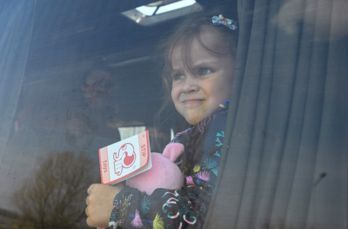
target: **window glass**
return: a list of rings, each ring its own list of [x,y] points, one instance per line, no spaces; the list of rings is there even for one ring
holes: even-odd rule
[[[134,1],[130,3],[119,1],[6,1],[0,8],[0,124],[0,228],[87,228],[85,211],[88,186],[94,183],[101,183],[98,150],[104,147],[147,130],[152,152],[163,152],[170,141],[182,144],[186,159],[175,161],[185,177],[184,186],[188,189],[197,186],[194,192],[186,195],[164,192],[158,199],[165,195],[174,195],[162,208],[151,202],[154,209],[164,215],[157,216],[144,199],[139,200],[134,196],[129,205],[137,203],[143,207],[118,217],[114,224],[137,227],[149,224],[162,223],[160,228],[191,225],[201,228],[208,213],[214,187],[230,183],[218,177],[219,172],[236,183],[226,194],[238,198],[226,200],[226,205],[233,205],[233,219],[237,228],[347,228],[347,153],[326,154],[317,149],[303,153],[308,145],[321,147],[328,142],[345,149],[348,131],[336,131],[348,123],[341,118],[347,113],[345,96],[341,93],[326,99],[324,93],[345,92],[346,79],[339,77],[331,84],[328,76],[322,74],[342,76],[342,60],[347,60],[347,54],[338,53],[338,47],[347,48],[347,17],[337,8],[348,9],[348,5],[342,1],[338,6],[331,6],[329,1],[319,7],[317,21],[308,19],[313,12],[311,7],[300,17],[292,0],[284,1],[277,6],[270,4],[267,12],[274,12],[275,17],[257,20],[257,12],[266,10],[255,0],[252,20],[237,21],[242,17],[247,18],[247,1]],[[231,19],[218,14],[209,19],[218,29],[203,26],[199,33],[181,33],[180,38],[171,36],[186,17],[205,12],[231,12]],[[305,130],[296,141],[292,139],[279,143],[278,139],[298,129],[311,127],[318,135],[306,138]],[[234,167],[226,165],[223,170],[219,166],[229,160],[221,155],[237,145]],[[283,107],[273,93],[287,92],[292,95],[283,102],[292,105],[275,111],[273,106]],[[325,68],[300,65],[311,58],[314,62],[321,58],[329,67]],[[175,206],[188,202],[181,211],[174,211],[165,218],[165,213]],[[289,69],[284,56],[296,63],[296,68]],[[326,122],[326,116],[337,115],[337,123]],[[336,9],[338,18],[325,11],[325,7]],[[303,105],[296,103],[299,95],[310,102]],[[246,28],[264,28],[265,37],[260,31],[251,30],[249,36]],[[335,144],[329,136],[332,131],[340,137]],[[319,77],[301,78],[302,71]],[[319,117],[309,112],[331,111]],[[239,158],[238,150],[244,150],[251,153]],[[285,33],[297,39],[281,39]],[[295,23],[284,16],[294,14]],[[265,28],[278,25],[274,33]],[[281,119],[303,115],[304,119]],[[322,19],[330,17],[331,27]],[[277,175],[291,179],[271,179]],[[244,144],[245,137],[250,133],[249,142]],[[326,102],[316,106],[318,98]],[[261,79],[247,76],[261,74]],[[164,74],[168,77],[167,84],[163,83]],[[255,136],[263,136],[262,141],[255,140]],[[302,206],[300,211],[294,211],[295,206]],[[252,85],[259,85],[256,93]],[[308,7],[315,1],[307,0]],[[244,36],[242,41],[237,39],[240,34]],[[271,213],[265,213],[268,205]],[[150,214],[152,218],[147,220],[146,214]],[[263,119],[256,115],[266,114]],[[302,33],[296,33],[300,26]],[[313,91],[318,93],[311,97]]]

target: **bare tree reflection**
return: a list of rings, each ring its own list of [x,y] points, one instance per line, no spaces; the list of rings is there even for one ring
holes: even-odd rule
[[[15,205],[19,208],[21,215],[16,226],[18,228],[55,229],[83,228],[86,227],[84,210],[85,206],[86,191],[89,185],[97,181],[98,173],[95,168],[93,170],[92,162],[87,156],[68,151],[60,153],[50,153],[48,157],[40,165],[38,170],[33,174],[33,178],[18,191],[13,196]]]

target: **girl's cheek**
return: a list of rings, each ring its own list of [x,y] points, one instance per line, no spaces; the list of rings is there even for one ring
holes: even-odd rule
[[[172,86],[171,95],[171,99],[174,101],[175,88]]]
[[[181,90],[181,86],[180,83],[176,82],[173,82],[171,92],[172,99],[173,99],[179,95]]]

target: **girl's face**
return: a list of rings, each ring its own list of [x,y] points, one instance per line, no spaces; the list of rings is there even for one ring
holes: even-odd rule
[[[201,121],[212,114],[219,104],[230,98],[231,88],[234,66],[234,59],[228,50],[227,46],[218,34],[212,28],[206,28],[202,33],[202,42],[208,47],[219,52],[225,53],[225,55],[215,55],[204,48],[196,38],[192,41],[189,53],[191,61],[191,70],[187,68],[182,59],[181,49],[182,45],[178,45],[173,49],[172,64],[173,69],[172,76],[172,87],[171,96],[177,110],[186,120],[189,124],[194,125]]]

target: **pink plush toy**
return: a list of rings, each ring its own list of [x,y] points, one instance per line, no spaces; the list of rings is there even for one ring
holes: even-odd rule
[[[165,148],[163,154],[157,153],[151,153],[152,164],[152,168],[149,170],[134,177],[130,178],[126,181],[126,184],[141,191],[145,191],[149,195],[151,195],[155,189],[159,188],[172,189],[176,189],[181,188],[184,184],[184,178],[182,173],[178,166],[173,162],[180,156],[184,149],[183,145],[179,143],[169,143]]]

